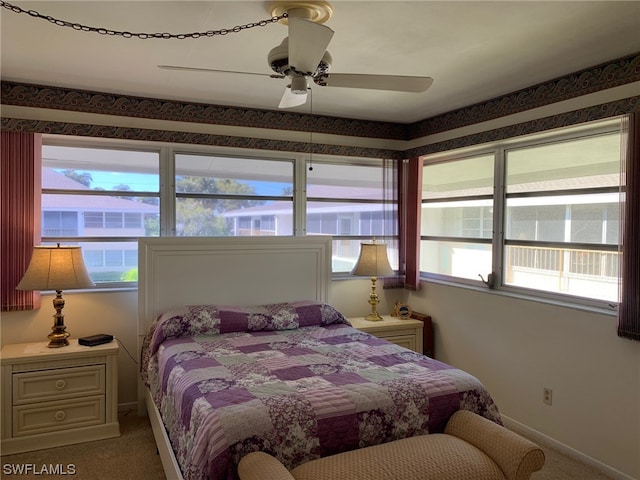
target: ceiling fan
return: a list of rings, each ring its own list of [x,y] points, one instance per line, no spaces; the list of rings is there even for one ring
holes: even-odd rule
[[[306,103],[309,89],[309,80],[320,86],[325,86],[405,92],[423,92],[431,86],[433,79],[429,77],[415,76],[329,73],[332,61],[330,53],[326,50],[334,34],[334,30],[322,24],[331,17],[333,10],[328,1],[275,1],[268,7],[273,17],[287,13],[288,35],[280,44],[272,49],[268,55],[268,62],[274,74],[255,73],[171,65],[157,65],[163,69],[257,75],[280,79],[287,78],[292,82],[286,87],[278,108],[292,108]]]

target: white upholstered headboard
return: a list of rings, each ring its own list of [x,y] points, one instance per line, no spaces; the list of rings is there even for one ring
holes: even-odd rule
[[[328,302],[331,277],[331,237],[324,236],[296,237],[177,237],[145,238],[139,240],[138,321],[139,348],[144,335],[155,318],[166,310],[186,305],[209,304],[222,304],[243,306],[292,301],[309,299]]]

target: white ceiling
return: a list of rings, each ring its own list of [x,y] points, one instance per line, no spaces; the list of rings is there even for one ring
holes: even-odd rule
[[[499,1],[334,1],[334,15],[326,24],[336,32],[328,48],[333,57],[333,73],[425,75],[435,78],[432,87],[424,93],[402,93],[313,86],[313,113],[348,118],[410,123],[483,101],[640,51],[640,1]],[[287,35],[286,25],[272,24],[222,36],[187,40],[133,39],[77,31],[0,7],[1,33],[0,73],[3,80],[59,86],[139,96],[275,110],[288,80],[249,75],[158,70],[157,65],[168,64],[270,74],[266,54]],[[9,3],[69,22],[121,31],[185,33],[222,29],[270,18],[267,1],[34,1],[14,0]],[[292,110],[309,113],[309,104]]]

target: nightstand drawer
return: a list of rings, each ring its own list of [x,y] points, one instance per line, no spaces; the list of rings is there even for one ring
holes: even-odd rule
[[[31,435],[35,432],[44,433],[105,423],[105,396],[95,396],[76,400],[51,402],[13,407],[13,437]]]
[[[393,335],[391,336],[382,336],[380,337],[390,342],[408,349],[410,350],[417,351],[416,339],[416,335]]]
[[[422,353],[423,349],[423,322],[413,319],[406,319],[384,315],[380,321],[370,321],[366,320],[362,317],[352,318],[348,318],[353,327],[373,335],[377,337],[411,350]]]
[[[53,370],[16,373],[12,375],[13,387],[13,405],[64,399],[80,396],[96,395],[105,394],[105,365],[93,365],[89,366],[76,367]]]

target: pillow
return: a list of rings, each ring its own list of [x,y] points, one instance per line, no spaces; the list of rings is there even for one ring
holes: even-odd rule
[[[324,326],[336,323],[349,324],[348,320],[338,311],[330,305],[313,301],[297,301],[297,302],[269,304],[245,307],[224,305],[200,305],[188,306],[167,312],[161,315],[153,325],[148,335],[152,335],[149,344],[150,354],[154,354],[164,340],[183,336],[210,335],[234,332],[240,332],[286,330],[310,326]]]

